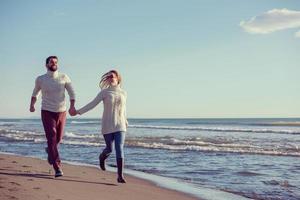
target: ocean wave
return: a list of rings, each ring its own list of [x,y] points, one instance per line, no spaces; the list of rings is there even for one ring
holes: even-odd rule
[[[72,138],[98,138],[99,136],[99,134],[84,134],[78,135],[80,134],[74,134],[76,133],[66,131],[64,134],[65,137]]]
[[[96,142],[80,141],[73,141],[63,140],[62,143],[67,145],[71,145],[86,146],[94,146],[98,147],[100,146],[104,146],[104,144],[102,143]]]
[[[43,138],[44,136],[44,134],[38,132],[28,131],[14,130],[10,130],[0,129],[0,137],[4,140],[9,142],[18,141],[23,141],[32,142],[39,141],[39,138]]]
[[[213,127],[202,127],[182,126],[162,126],[144,125],[129,125],[129,128],[135,128],[152,129],[156,129],[175,130],[188,130],[192,131],[196,130],[201,131],[223,132],[245,132],[250,133],[248,132],[255,133],[268,133],[287,134],[292,134],[296,135],[300,134],[300,130],[284,130],[264,129],[253,129],[241,128],[237,128]]]
[[[181,151],[191,151],[214,152],[236,153],[247,154],[256,154],[271,155],[294,156],[300,156],[300,147],[294,144],[286,143],[280,145],[267,144],[261,143],[259,144],[254,141],[244,141],[232,140],[224,138],[213,139],[211,138],[183,138],[183,139],[164,137],[165,138],[153,137],[145,137],[141,138],[126,138],[126,145],[134,147],[138,147],[154,149],[178,150]]]
[[[218,146],[212,146],[206,145],[208,146],[187,145],[171,145],[160,143],[148,143],[139,142],[132,144],[127,144],[130,146],[141,147],[155,149],[177,150],[192,151],[210,152],[223,153],[230,153],[251,154],[271,155],[278,156],[295,156],[300,157],[300,152],[291,152],[278,150],[270,149],[262,149],[256,148],[258,149],[249,148],[251,149],[243,148],[234,148]]]
[[[4,140],[9,142],[20,141],[32,142],[37,143],[41,143],[45,141],[46,141],[46,139],[33,137],[32,136],[20,135],[10,134],[6,134],[5,137],[3,137],[1,134],[0,137],[4,138],[5,138]]]
[[[98,124],[101,122],[97,120],[98,121],[75,121],[73,120],[69,123],[74,124]]]
[[[299,145],[287,141],[281,144],[277,144],[275,145],[270,141],[266,143],[262,141],[263,142],[258,143],[254,140],[245,141],[241,141],[224,137],[220,138],[208,138],[194,137],[178,138],[167,136],[169,137],[133,137],[129,136],[126,140],[126,146],[131,147],[172,150],[185,151],[219,152],[249,154],[277,155],[286,156],[300,156],[300,149]],[[0,139],[8,142],[21,141],[38,143],[42,143],[46,141],[44,134],[29,131],[7,130],[0,130]],[[62,143],[68,145],[98,146],[103,146],[105,141],[97,134],[81,135],[70,132],[66,132],[65,136]]]
[[[21,134],[26,135],[24,134],[29,135],[44,135],[44,133],[31,131],[23,130],[7,129],[0,129],[0,135],[5,135],[6,133]]]

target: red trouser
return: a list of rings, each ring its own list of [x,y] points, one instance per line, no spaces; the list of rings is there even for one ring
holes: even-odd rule
[[[64,128],[66,120],[66,112],[52,112],[44,110],[42,110],[41,113],[42,120],[46,137],[47,138],[48,152],[48,160],[50,164],[52,164],[54,169],[57,170],[60,166],[61,161],[60,160],[58,149],[58,145],[62,140]]]

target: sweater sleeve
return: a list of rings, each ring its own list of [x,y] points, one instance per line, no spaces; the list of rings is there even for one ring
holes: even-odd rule
[[[124,115],[125,119],[126,127],[128,127],[129,123],[128,124],[127,113],[127,104],[126,106],[127,102],[127,93],[126,91],[124,97],[125,95],[125,103],[124,107],[125,105],[124,110]]]
[[[104,91],[100,91],[102,92],[99,92],[97,96],[89,103],[83,107],[78,110],[78,113],[81,115],[87,112],[95,107],[103,100],[104,96]]]
[[[71,82],[70,78],[66,75],[65,74],[66,84],[65,82],[65,87],[68,93],[70,100],[75,100],[75,93],[72,85]]]
[[[41,90],[41,87],[39,78],[40,77],[36,78],[35,82],[35,86],[32,93],[32,97],[36,97],[36,99],[39,95]]]

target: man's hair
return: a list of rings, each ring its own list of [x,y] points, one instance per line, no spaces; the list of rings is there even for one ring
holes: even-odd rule
[[[48,64],[51,59],[58,59],[57,56],[49,56],[46,60],[46,66]]]

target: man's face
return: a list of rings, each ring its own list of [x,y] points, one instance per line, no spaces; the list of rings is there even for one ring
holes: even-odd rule
[[[46,66],[49,70],[54,72],[55,71],[58,69],[58,60],[54,58],[51,58],[47,64]]]

